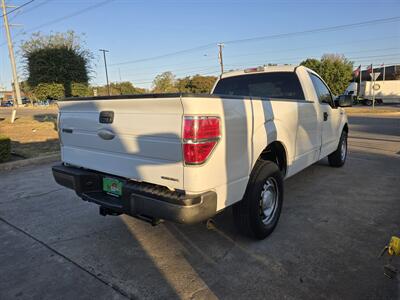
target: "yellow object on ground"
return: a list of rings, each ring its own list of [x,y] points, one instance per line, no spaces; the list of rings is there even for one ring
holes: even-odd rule
[[[389,243],[388,250],[388,254],[392,256],[393,255],[400,256],[400,238],[393,235]]]

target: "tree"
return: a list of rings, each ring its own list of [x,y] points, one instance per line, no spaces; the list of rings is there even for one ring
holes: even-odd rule
[[[307,67],[311,69],[319,74],[320,74],[321,67],[321,63],[320,60],[311,58],[309,58],[299,64]]]
[[[168,71],[156,76],[153,82],[153,87],[152,91],[155,93],[173,93],[178,91],[177,87],[175,85],[176,82],[175,77],[176,76],[172,74],[173,73]]]
[[[34,90],[35,100],[39,100],[40,101],[48,99],[53,99],[57,100],[63,98],[65,94],[64,86],[62,84],[54,83],[41,83],[36,86]]]
[[[20,88],[24,96],[28,98],[30,101],[33,106],[33,99],[35,98],[34,89],[26,82],[28,81],[23,81],[21,82],[20,83]]]
[[[132,94],[142,94],[146,93],[146,90],[142,88],[135,87],[131,82],[127,81],[123,82],[117,83],[112,83],[111,86],[114,89],[119,91],[119,94],[123,95]]]
[[[180,79],[177,80],[175,85],[179,92],[201,93],[210,93],[213,86],[216,80],[216,77],[212,76],[206,76],[196,75],[192,77],[187,77]]]
[[[338,95],[343,93],[352,78],[353,68],[353,62],[349,61],[344,55],[336,54],[324,54],[321,58],[321,60],[313,59],[307,59],[300,64],[313,70],[319,74],[329,86],[333,94]]]
[[[21,46],[22,55],[25,63],[24,67],[27,77],[27,82],[32,88],[36,88],[40,84],[62,84],[67,97],[72,95],[72,87],[73,83],[88,85],[89,77],[91,70],[91,61],[93,57],[92,53],[83,47],[82,37],[78,36],[72,31],[64,33],[56,33],[48,35],[43,35],[40,33],[33,34],[30,40],[23,42]]]
[[[123,82],[115,83],[110,83],[110,91],[112,95],[123,95],[138,94],[142,94],[146,93],[146,89],[135,87],[134,87],[132,83],[128,81]],[[103,85],[105,86],[93,86],[91,89],[93,95],[93,90],[96,89],[97,91],[97,95],[99,96],[103,96],[108,95],[108,90],[107,85]]]
[[[210,93],[213,86],[214,86],[216,79],[216,77],[212,76],[206,76],[196,75],[192,77],[190,87],[191,85],[191,92],[196,93]]]
[[[92,94],[87,84],[81,83],[72,83],[71,86],[71,96],[74,97],[78,97],[91,96]]]
[[[190,93],[191,91],[191,80],[190,76],[186,76],[188,77],[181,78],[176,80],[175,86],[177,90],[181,93]]]

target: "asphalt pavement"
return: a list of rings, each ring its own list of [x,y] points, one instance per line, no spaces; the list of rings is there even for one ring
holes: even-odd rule
[[[235,230],[229,208],[215,218],[216,228],[210,230],[203,224],[188,226],[166,223],[155,227],[127,216],[113,217],[99,217],[97,206],[80,200],[73,191],[60,187],[53,181],[49,164],[0,173],[0,299],[178,299],[400,299],[400,273],[396,279],[388,279],[382,272],[388,258],[378,258],[379,253],[392,235],[400,235],[400,116],[394,115],[350,116],[350,152],[345,167],[336,169],[329,167],[325,159],[285,181],[285,200],[280,222],[274,233],[264,241],[254,241],[241,236]],[[400,256],[391,262],[400,269]]]

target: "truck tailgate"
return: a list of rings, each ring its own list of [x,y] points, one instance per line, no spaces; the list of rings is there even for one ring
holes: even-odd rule
[[[69,101],[59,101],[59,128],[61,144],[62,161],[73,165],[140,181],[144,181],[176,188],[183,189],[183,171],[181,137],[183,111],[180,97],[165,98],[108,99]]]

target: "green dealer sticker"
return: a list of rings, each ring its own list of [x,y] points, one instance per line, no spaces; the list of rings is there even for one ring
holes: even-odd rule
[[[121,196],[122,194],[122,182],[116,179],[112,178],[103,178],[103,191],[104,191],[109,194],[116,196]]]

